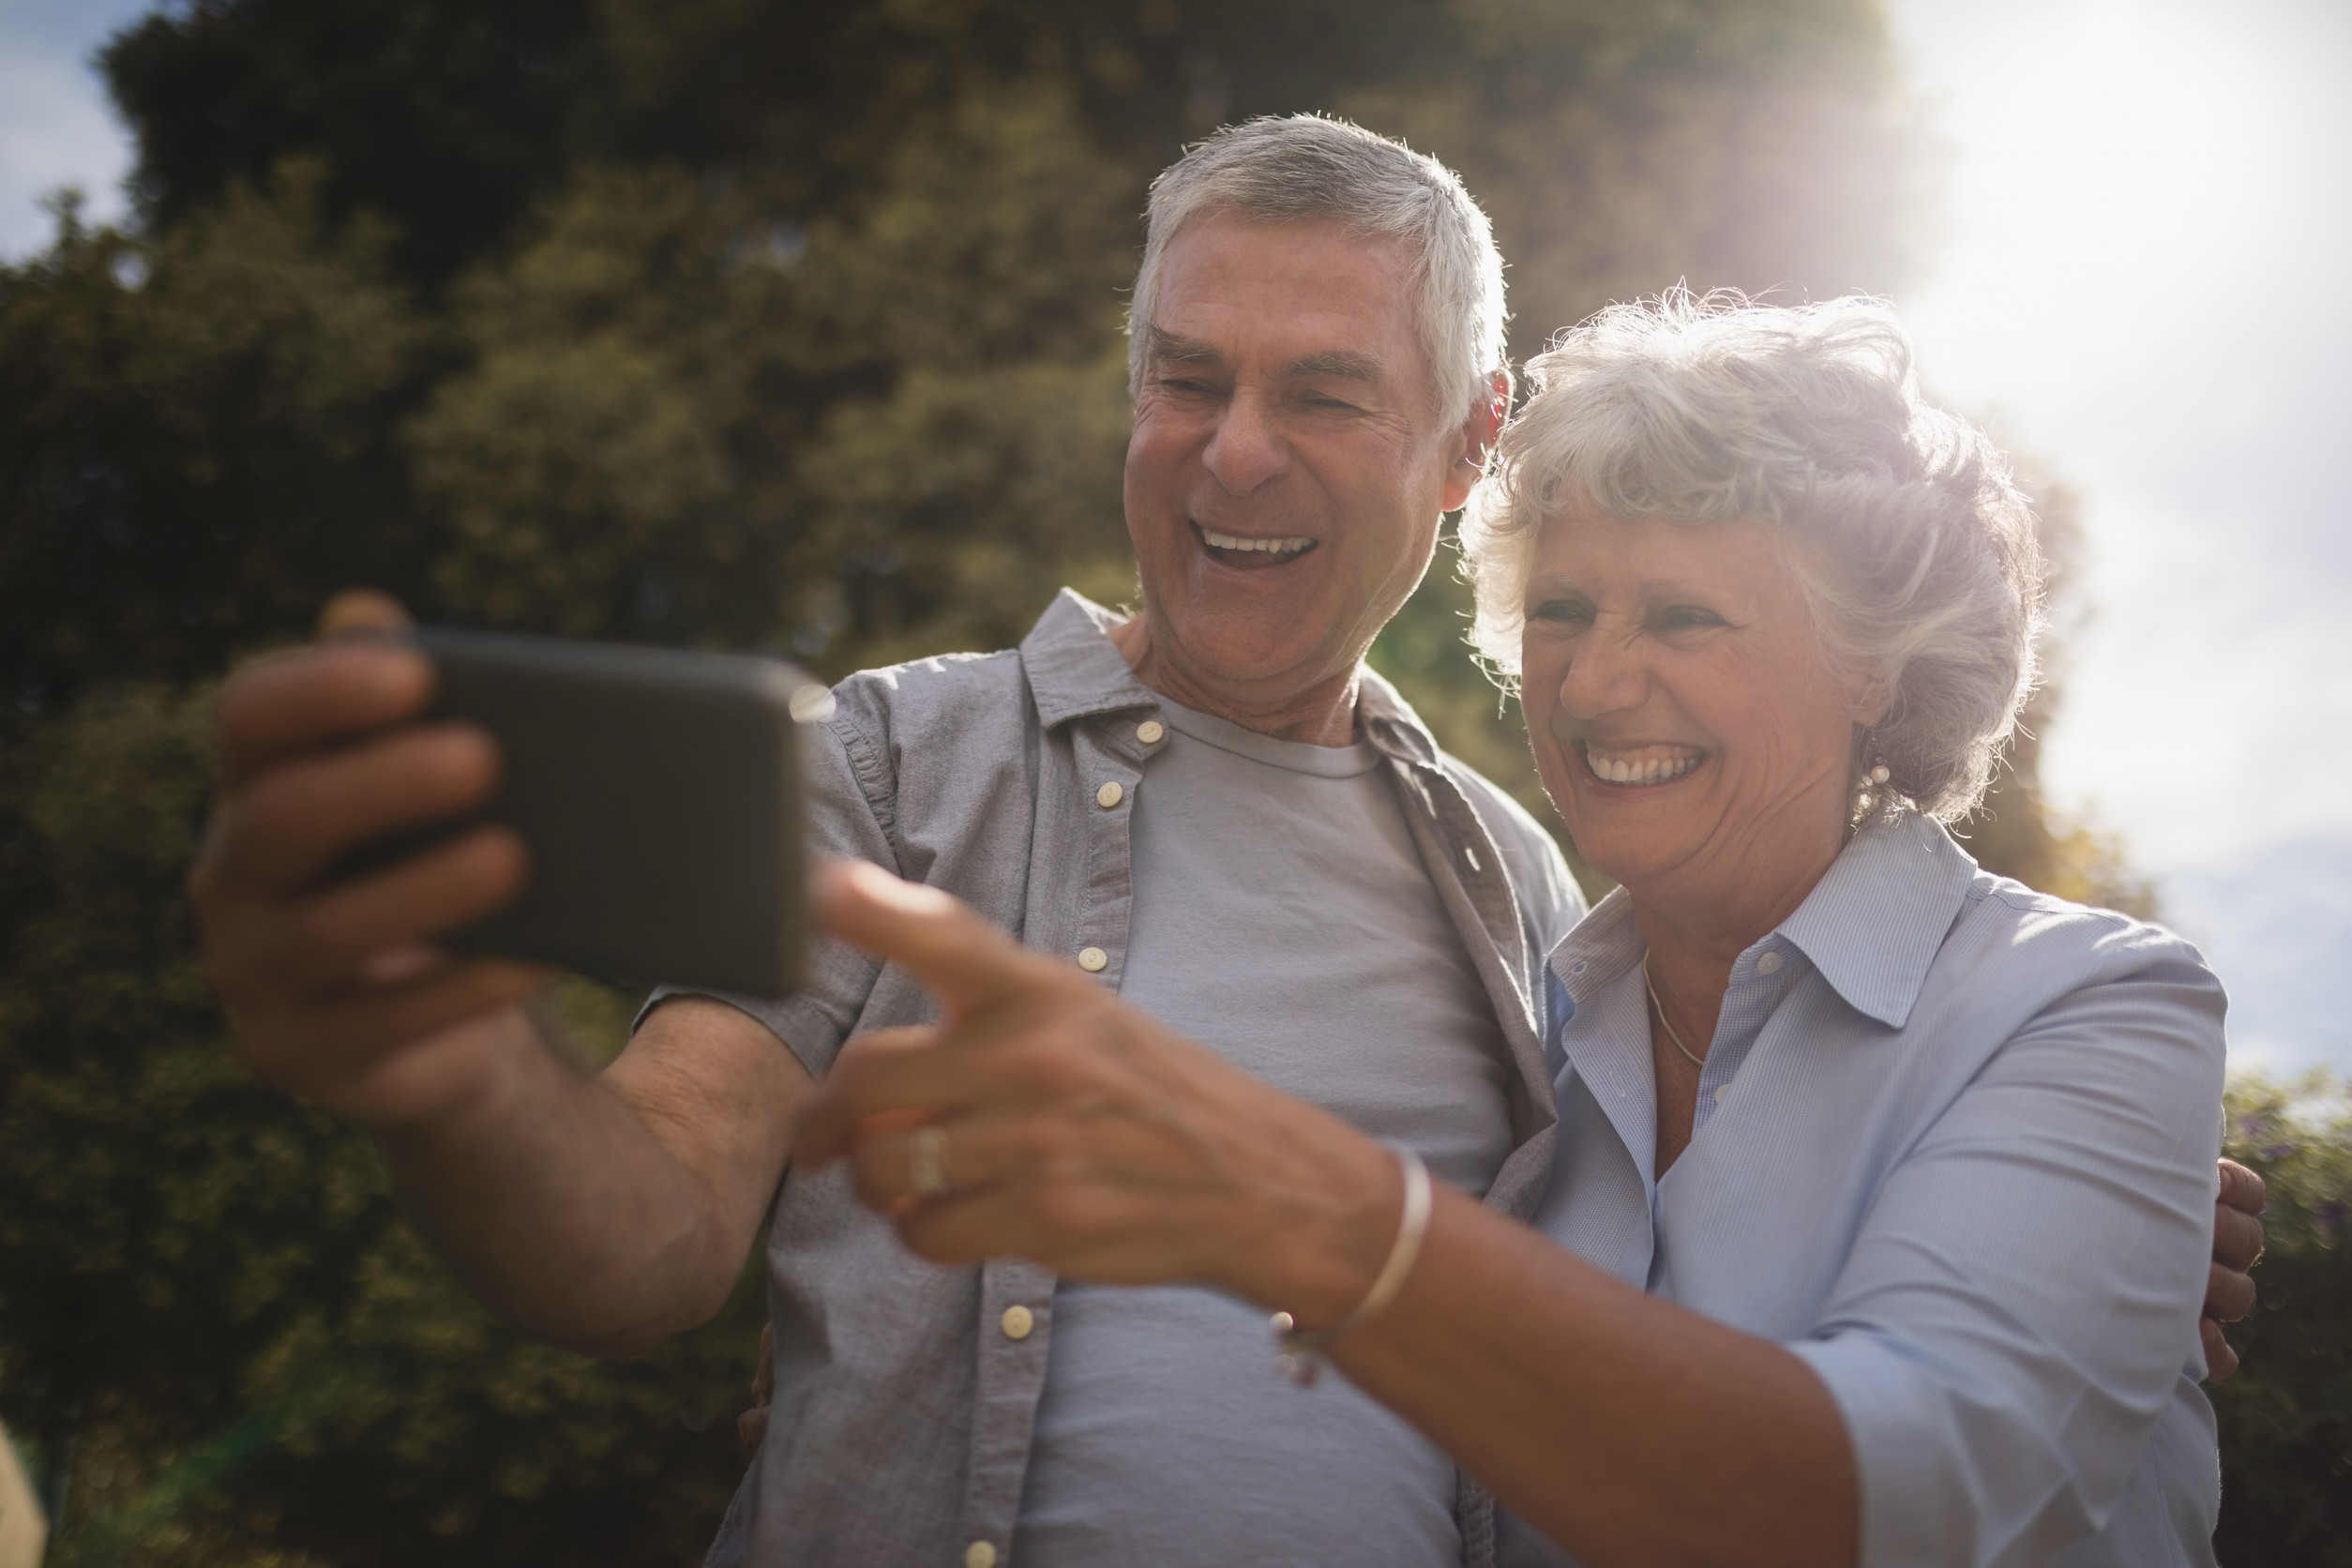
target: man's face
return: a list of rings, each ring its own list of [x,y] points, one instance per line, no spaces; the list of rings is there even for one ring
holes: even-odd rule
[[[1274,703],[1349,675],[1372,639],[1415,588],[1430,561],[1441,514],[1464,503],[1477,472],[1461,460],[1485,435],[1484,421],[1435,415],[1405,256],[1395,243],[1352,237],[1336,222],[1264,223],[1227,215],[1198,219],[1165,250],[1125,470],[1124,503],[1155,653],[1205,690],[1241,703]]]

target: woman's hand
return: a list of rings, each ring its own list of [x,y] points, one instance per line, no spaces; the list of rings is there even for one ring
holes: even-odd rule
[[[907,966],[942,1000],[947,1019],[937,1027],[877,1032],[851,1042],[801,1121],[795,1161],[810,1169],[848,1157],[861,1199],[890,1215],[910,1249],[940,1263],[1018,1255],[1073,1275],[1116,1284],[1199,1281],[1290,1312],[1306,1327],[1337,1320],[1363,1297],[1394,1239],[1403,1195],[1395,1160],[1387,1151],[1319,1108],[1282,1094],[1130,1007],[1072,966],[1022,949],[949,897],[858,862],[822,865],[810,883],[819,918],[834,935]],[[945,1184],[918,1193],[916,1176]],[[918,1172],[917,1134],[929,1143]]]

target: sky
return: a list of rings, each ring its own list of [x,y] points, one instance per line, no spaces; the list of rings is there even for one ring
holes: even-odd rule
[[[2232,1060],[2277,1075],[2321,1063],[2352,1074],[2352,1023],[2341,1021],[2329,982],[2352,976],[2352,492],[2336,471],[2352,445],[2352,292],[2335,284],[2352,252],[2352,3],[2314,0],[1889,0],[1889,15],[1916,110],[1937,149],[1934,214],[1918,279],[1897,296],[1933,396],[1991,425],[2083,494],[2088,547],[2083,583],[2094,619],[2071,643],[2063,709],[2045,740],[2044,785],[2060,810],[2121,837],[2131,862],[2158,880],[2166,920],[2202,944],[2232,991]],[[0,258],[39,249],[53,225],[37,199],[68,182],[83,188],[93,219],[119,217],[129,146],[87,58],[112,30],[149,8],[146,0],[0,0]]]
[[[2341,474],[2352,415],[2352,294],[2340,287],[2352,231],[2352,5],[2320,0],[1892,0],[1890,15],[1919,112],[1939,148],[1938,215],[1921,276],[1896,301],[1915,336],[1930,391],[2035,455],[2084,496],[2091,626],[2076,639],[2043,765],[2049,797],[2062,808],[2122,837],[2133,864],[2157,876],[2167,920],[2201,943],[2231,989],[2233,1059],[2280,1074],[2317,1062],[2352,1072],[2352,1030],[2322,989],[2352,971],[2352,494]]]

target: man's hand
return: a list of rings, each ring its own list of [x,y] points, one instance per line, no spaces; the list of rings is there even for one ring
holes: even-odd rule
[[[2214,1245],[2200,1332],[2209,1369],[2208,1381],[2224,1380],[2238,1369],[2240,1361],[2224,1335],[2222,1324],[2240,1320],[2253,1311],[2256,1289],[2248,1273],[2263,1255],[2264,1232],[2259,1218],[2267,1205],[2264,1183],[2257,1173],[2233,1160],[2219,1161],[2220,1191],[2216,1205]]]
[[[433,1118],[487,1093],[502,1046],[527,1034],[500,1015],[545,982],[545,971],[507,962],[453,960],[429,945],[430,936],[496,908],[519,887],[526,870],[522,844],[506,829],[483,826],[385,870],[324,886],[324,874],[351,848],[400,826],[451,817],[479,805],[495,786],[499,761],[491,738],[469,725],[415,723],[430,701],[433,675],[427,659],[388,641],[345,636],[403,625],[399,606],[378,595],[348,594],[327,606],[317,646],[250,666],[231,679],[219,701],[220,789],[189,883],[214,985],[249,1067],[264,1080],[371,1125],[388,1127]]]

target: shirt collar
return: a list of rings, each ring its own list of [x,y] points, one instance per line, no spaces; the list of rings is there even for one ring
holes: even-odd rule
[[[1049,730],[1074,718],[1155,705],[1159,698],[1142,684],[1107,634],[1122,618],[1065,586],[1059,592],[1020,646],[1022,663],[1043,726]]]
[[[1139,680],[1107,633],[1123,618],[1064,586],[1019,645],[1022,660],[1042,725],[1049,730],[1074,718],[1154,706],[1162,700]],[[1359,720],[1365,738],[1387,756],[1431,765],[1439,756],[1436,742],[1411,707],[1386,679],[1361,663],[1358,668]]]
[[[1892,1029],[1906,1025],[1935,957],[1958,913],[1979,867],[1938,822],[1919,814],[1907,813],[1857,834],[1799,908],[1779,926],[1778,932],[1800,950],[1850,1006]]]
[[[1557,980],[1565,988],[1571,1003],[1579,1006],[1596,991],[1630,970],[1645,955],[1645,942],[1634,915],[1630,897],[1621,886],[1613,889],[1556,945],[1549,964]]]
[[[1851,1007],[1892,1029],[1905,1026],[1937,953],[1959,911],[1978,867],[1939,823],[1912,812],[1856,835],[1795,912],[1773,933],[1798,948]],[[1628,896],[1621,887],[1614,890],[1555,948],[1550,968],[1576,1005],[1638,963],[1646,948]]]

